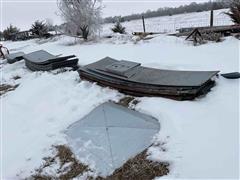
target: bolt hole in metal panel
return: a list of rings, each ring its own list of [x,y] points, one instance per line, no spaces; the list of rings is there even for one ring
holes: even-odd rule
[[[159,122],[155,118],[129,109],[113,103],[107,102],[97,107],[86,116],[73,124],[66,130],[67,139],[70,147],[78,158],[82,159],[87,159],[95,165],[95,170],[102,176],[107,176],[114,172],[114,170],[122,166],[128,159],[133,157],[151,145],[151,141],[154,135],[159,132],[160,128]]]

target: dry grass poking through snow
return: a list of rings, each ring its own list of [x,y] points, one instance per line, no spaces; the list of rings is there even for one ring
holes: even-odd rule
[[[136,97],[130,96],[124,96],[123,98],[119,100],[120,101],[116,103],[118,104],[126,107],[130,107],[131,109],[131,106],[134,106],[140,102],[136,99],[134,98]]]
[[[26,179],[43,180],[55,180],[53,179],[67,180],[72,179],[76,177],[79,177],[85,173],[93,172],[88,166],[83,164],[77,160],[74,156],[72,152],[67,146],[63,145],[58,145],[60,146],[55,146],[57,152],[54,157],[50,157],[44,158],[44,162],[45,161],[41,167],[35,170],[35,174]],[[97,180],[131,180],[135,179],[142,180],[151,180],[157,177],[163,176],[169,174],[169,164],[167,163],[154,162],[147,159],[147,149],[133,158],[128,160],[123,166],[115,170],[113,174],[107,177],[87,177],[87,179],[92,180],[96,179]],[[58,162],[59,166],[55,173],[50,175],[46,173],[46,169],[52,168],[50,167],[55,164]]]
[[[169,172],[169,164],[165,162],[166,163],[160,162],[154,162],[147,159],[147,150],[144,151],[133,158],[128,160],[124,165],[116,170],[115,170],[113,174],[105,178],[98,177],[97,180],[135,180],[133,179],[140,180],[151,180],[157,177],[163,176],[168,174]]]
[[[85,177],[86,179],[93,180],[131,180],[135,179],[140,180],[151,180],[157,177],[163,176],[169,174],[169,163],[165,162],[154,162],[147,159],[147,150],[140,153],[133,158],[130,159],[119,168],[114,171],[113,174],[107,177],[93,177],[90,175],[95,173],[86,165],[78,161],[75,157],[70,148],[64,145],[55,146],[56,152],[57,150],[55,157],[48,157],[43,159],[44,161],[43,165],[39,168],[35,170],[35,174],[30,177],[30,179],[39,180],[53,180],[58,179],[63,180],[67,180],[82,176],[82,175],[89,174],[90,176]],[[117,104],[127,107],[134,106],[140,101],[131,96],[124,96]],[[57,166],[57,170],[51,170],[55,164]],[[55,173],[48,174],[49,170]]]
[[[0,87],[0,96],[10,91],[16,90],[15,89],[19,86],[17,85],[13,85],[5,84],[1,84]]]
[[[85,172],[90,171],[90,169],[85,165],[79,162],[74,156],[72,152],[67,146],[63,145],[57,145],[59,146],[55,146],[57,153],[54,157],[50,157],[44,158],[44,164],[39,168],[35,170],[35,174],[29,179],[42,180],[58,179],[65,180],[71,179],[73,178],[83,174]],[[59,163],[59,167],[56,171],[54,175],[48,175],[48,174],[44,172],[47,168],[51,168],[52,165],[56,164]]]

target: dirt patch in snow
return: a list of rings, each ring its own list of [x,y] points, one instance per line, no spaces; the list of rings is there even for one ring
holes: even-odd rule
[[[57,69],[52,71],[52,74],[56,75],[62,73],[63,73],[71,71],[75,71],[80,67],[77,65],[73,67],[69,67],[59,68]]]
[[[139,103],[139,99],[138,101],[135,97],[131,96],[127,96],[123,97],[123,98],[119,100],[120,101],[116,103],[118,104],[126,107],[136,106],[135,105]]]
[[[55,148],[57,152],[55,156],[53,157],[48,157],[43,159],[44,161],[43,165],[39,168],[35,170],[35,174],[31,176],[30,180],[31,179],[39,180],[58,179],[65,180],[72,179],[75,177],[82,175],[85,172],[90,171],[90,170],[87,165],[85,165],[79,162],[75,157],[72,152],[67,146],[63,145],[57,145],[59,146],[55,146]],[[55,169],[54,173],[49,174],[47,173],[48,169],[49,169],[53,168],[53,164],[57,166],[57,169]]]
[[[5,84],[1,84],[0,87],[0,96],[10,91],[12,91],[16,89],[19,85],[13,85]]]
[[[21,79],[21,77],[17,75],[12,77],[14,78],[12,79],[16,80]]]
[[[128,160],[124,165],[116,170],[115,170],[113,174],[105,178],[98,177],[97,180],[130,180],[134,179],[143,180],[151,180],[157,177],[163,176],[168,174],[169,172],[169,163],[165,162],[154,162],[150,160],[147,159],[147,150],[144,151],[133,158]]]
[[[77,160],[72,152],[67,146],[63,145],[58,145],[60,146],[55,146],[56,151],[56,155],[53,157],[48,157],[43,159],[44,161],[43,165],[39,168],[35,170],[34,174],[28,179],[41,180],[50,180],[54,179],[67,180],[72,179],[76,177],[80,177],[84,174],[94,174],[94,172],[86,165],[82,163]],[[84,178],[91,180],[130,180],[134,179],[145,180],[151,180],[157,177],[163,176],[169,174],[169,163],[165,162],[154,162],[147,159],[147,149],[133,158],[128,160],[123,166],[115,170],[113,174],[107,177],[92,177],[91,175]],[[51,171],[51,168],[54,169],[53,165],[57,165],[57,169]],[[55,172],[49,174],[50,171]]]

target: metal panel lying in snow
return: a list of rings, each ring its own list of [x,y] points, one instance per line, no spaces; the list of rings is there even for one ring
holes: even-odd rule
[[[46,64],[56,62],[64,61],[70,58],[75,58],[75,55],[66,56],[60,57],[53,55],[43,50],[38,50],[40,51],[37,51],[27,54],[23,56],[25,60],[26,60],[32,63],[39,64]]]
[[[127,61],[127,65],[133,63],[132,66],[125,67],[125,63],[117,60],[107,57],[98,61],[79,68],[78,72],[81,78],[98,83],[99,85],[112,87],[124,93],[136,96],[159,96],[166,97],[178,100],[191,100],[202,95],[206,95],[215,84],[215,82],[212,77],[216,76],[219,71],[186,71],[168,70],[158,69],[140,66],[140,63],[131,62]],[[118,72],[114,71],[108,71],[109,67],[114,67],[114,65],[117,65]],[[124,66],[123,68],[119,68],[120,64]]]
[[[134,62],[121,60],[121,61],[114,63],[111,64],[106,66],[106,71],[111,72],[111,73],[123,76],[130,77],[127,74],[127,72],[133,71],[133,69],[141,65],[140,63],[136,63]]]
[[[95,169],[103,176],[109,175],[117,168],[124,164],[129,158],[133,157],[151,145],[151,138],[160,130],[160,126],[157,120],[144,114],[134,111],[113,103],[104,103],[96,108],[81,120],[71,125],[66,132],[69,144],[75,155],[79,158],[86,158],[95,164]]]
[[[24,58],[22,57],[25,55],[24,52],[15,52],[17,53],[13,53],[5,55],[5,56],[7,60],[7,62],[11,64],[16,62]]]
[[[133,82],[138,83],[143,83],[155,85],[170,86],[200,86],[207,81],[212,77],[218,73],[218,71],[186,71],[168,70],[158,69],[145,67],[141,66],[135,74],[129,78],[126,78],[121,76],[117,77],[123,79]],[[105,74],[103,75],[111,75],[112,77],[112,74],[106,70],[106,67],[121,62],[108,57],[94,63],[88,65],[84,67],[93,71],[100,70]]]
[[[31,70],[36,71],[46,71],[55,69],[63,67],[76,67],[78,62],[78,60],[75,55],[66,56],[60,57],[53,55],[43,50],[39,50],[25,55],[22,57],[25,59],[25,63],[27,67]]]
[[[47,62],[47,61],[55,58],[57,57],[43,50],[38,50],[40,51],[37,51],[24,55],[24,59],[28,60],[29,61],[35,63],[40,63]]]

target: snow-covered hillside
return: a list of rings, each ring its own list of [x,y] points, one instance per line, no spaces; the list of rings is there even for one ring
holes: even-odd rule
[[[176,29],[186,27],[194,27],[205,26],[209,26],[210,20],[210,11],[205,11],[203,12],[193,13],[179,14],[181,15],[165,16],[161,17],[149,18],[145,19],[146,29],[147,32],[174,32],[175,30]],[[229,17],[225,14],[223,13],[228,11],[228,9],[224,9],[222,10],[218,10],[214,11],[214,25],[231,25],[232,23]],[[126,31],[129,33],[136,32],[140,31],[141,33],[143,31],[142,22],[142,20],[132,20],[134,21],[124,22],[122,24],[125,28],[126,26]],[[115,25],[111,23],[110,24],[106,24],[103,29],[103,33],[109,33],[110,29]]]
[[[93,83],[81,81],[76,71],[61,72],[57,70],[50,72],[32,72],[25,67],[24,60],[13,64],[6,64],[6,61],[1,61],[1,84],[20,84],[16,89],[1,96],[1,123],[2,155],[0,160],[3,179],[17,179],[27,177],[31,172],[42,163],[42,158],[49,155],[52,145],[67,143],[64,132],[69,125],[79,120],[100,104],[110,100],[117,101],[125,95],[115,90],[101,87]],[[151,115],[159,120],[161,128],[159,132],[152,142],[163,144],[163,148],[156,147],[149,150],[149,158],[161,161],[165,160],[171,163],[170,173],[166,178],[176,178],[189,179],[198,178],[203,179],[238,178],[239,174],[239,80],[227,80],[220,76],[216,80],[216,85],[207,96],[191,101],[181,102],[163,98],[154,97],[150,98],[146,97],[137,98],[140,102],[136,105],[135,110]],[[239,40],[229,37],[220,43],[210,43],[199,46],[195,46],[181,38],[172,37],[165,35],[160,35],[150,40],[136,42],[130,41],[128,35],[123,36],[119,35],[112,39],[78,44],[74,44],[75,39],[63,36],[51,41],[32,40],[15,42],[3,42],[4,46],[8,47],[11,52],[21,51],[28,53],[37,50],[43,49],[53,54],[61,54],[66,55],[75,54],[79,59],[79,65],[85,65],[107,56],[118,59],[123,59],[138,62],[145,66],[164,69],[189,70],[219,70],[223,73],[236,71],[240,71],[239,62]],[[135,24],[129,21],[128,31],[137,30]],[[157,26],[148,24],[149,31],[160,31]],[[150,23],[149,18],[145,22]],[[118,39],[118,43],[114,42]]]

